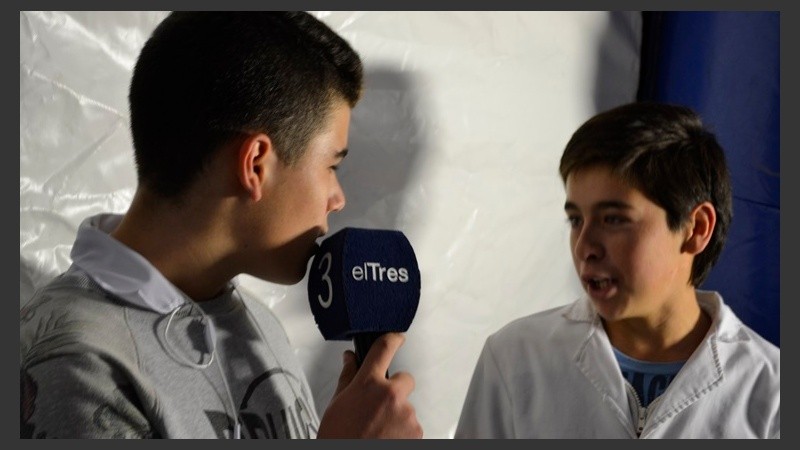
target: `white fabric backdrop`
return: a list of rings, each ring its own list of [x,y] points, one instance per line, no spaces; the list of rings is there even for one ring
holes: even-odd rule
[[[567,227],[563,211],[564,193],[557,169],[561,151],[575,128],[599,110],[634,100],[638,81],[642,17],[636,12],[314,12],[316,16],[344,36],[362,57],[366,73],[366,95],[354,111],[348,156],[339,173],[349,202],[344,211],[331,217],[331,232],[346,226],[402,230],[413,244],[422,274],[422,293],[417,315],[390,370],[408,370],[415,376],[417,387],[411,398],[427,438],[452,437],[476,358],[486,337],[514,318],[572,301],[581,292],[569,256]],[[128,118],[127,89],[138,52],[165,12],[20,12],[20,307],[35,289],[68,267],[76,228],[84,217],[103,211],[125,212],[135,189],[135,175]],[[352,346],[345,342],[324,342],[308,307],[305,281],[289,288],[241,276],[242,286],[271,306],[283,322],[311,383],[320,413],[326,408],[340,371],[342,350]]]

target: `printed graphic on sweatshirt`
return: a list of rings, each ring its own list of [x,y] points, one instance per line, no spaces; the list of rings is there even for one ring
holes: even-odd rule
[[[36,316],[39,308],[52,301],[53,298],[47,295],[43,295],[37,299],[33,299],[20,309],[20,326],[26,325],[32,319]]]
[[[302,391],[302,384],[299,378],[281,368],[277,368],[265,372],[250,383],[238,407],[238,411],[242,438],[257,439],[280,439],[315,438],[317,426],[314,420],[309,406]],[[219,412],[206,411],[206,413],[213,424],[229,418]],[[225,439],[230,436],[218,436]],[[228,427],[227,432],[231,431]]]

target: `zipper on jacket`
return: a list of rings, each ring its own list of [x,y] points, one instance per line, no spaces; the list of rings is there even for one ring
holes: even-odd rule
[[[631,384],[625,379],[625,385],[631,396],[628,397],[630,406],[636,409],[636,414],[637,416],[635,425],[637,438],[641,436],[650,412],[654,411],[656,406],[663,398],[663,394],[653,399],[647,407],[644,407],[638,394]]]
[[[636,408],[637,419],[636,428],[636,436],[640,437],[645,425],[646,420],[647,416],[647,408],[644,407],[638,394],[631,384],[625,379],[625,384],[627,389],[634,399],[635,405],[631,405]]]

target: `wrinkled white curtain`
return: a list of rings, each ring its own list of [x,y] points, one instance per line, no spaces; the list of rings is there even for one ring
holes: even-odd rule
[[[417,387],[411,397],[427,438],[452,437],[476,359],[486,337],[512,319],[572,301],[580,292],[568,250],[568,229],[563,211],[564,193],[557,169],[561,151],[575,128],[597,111],[634,100],[638,83],[641,18],[638,12],[317,12],[313,13],[337,31],[362,55],[366,73],[366,91],[352,118],[349,155],[339,172],[348,200],[346,210],[331,217],[331,233],[345,226],[402,230],[413,244],[422,274],[422,293],[417,315],[391,368],[413,373]],[[138,52],[165,12],[20,12],[20,307],[34,290],[70,265],[69,251],[82,218],[103,211],[124,212],[136,189],[126,91]],[[282,320],[312,385],[320,413],[324,411],[335,387],[341,365],[341,351],[351,343],[323,341],[309,310],[305,282],[287,288],[242,276],[242,285],[272,308]]]

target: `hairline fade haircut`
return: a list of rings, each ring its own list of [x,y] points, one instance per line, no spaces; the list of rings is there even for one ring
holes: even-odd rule
[[[688,107],[652,102],[635,102],[614,108],[592,117],[576,130],[567,144],[560,161],[560,175],[565,184],[569,175],[584,168],[601,165],[607,166],[624,181],[639,190],[648,198],[666,211],[668,228],[674,232],[686,224],[693,209],[702,202],[709,201],[714,205],[717,221],[711,238],[705,250],[695,257],[689,282],[696,287],[701,285],[718,259],[724,246],[732,216],[732,198],[730,176],[724,153],[714,134],[705,127],[697,114]]]
[[[131,128],[139,183],[163,198],[179,198],[198,178],[217,150],[241,136],[262,132],[270,136],[280,160],[291,166],[301,158],[310,140],[326,123],[336,102],[345,101],[352,109],[360,98],[363,84],[363,70],[360,58],[347,42],[322,22],[306,12],[173,12],[158,25],[142,49],[134,69],[129,94]]]

